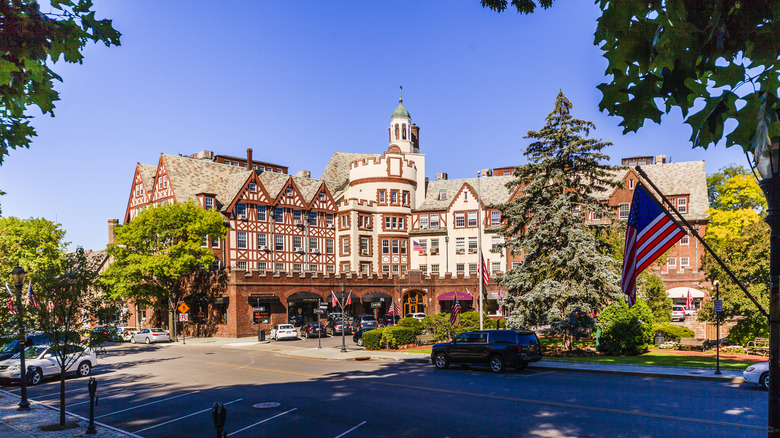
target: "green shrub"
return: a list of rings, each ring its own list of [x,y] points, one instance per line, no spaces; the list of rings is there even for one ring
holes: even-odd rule
[[[637,355],[643,352],[645,345],[651,341],[652,333],[653,313],[645,302],[638,299],[630,309],[624,300],[618,300],[603,310],[599,315],[601,331],[598,344],[599,350],[610,355]]]
[[[399,321],[397,325],[400,327],[404,327],[411,328],[415,330],[415,334],[420,335],[423,329],[423,324],[420,320],[413,318],[404,318]]]
[[[654,333],[664,333],[664,341],[678,341],[682,338],[694,337],[694,332],[686,327],[676,325],[669,323],[664,323],[660,324],[656,323],[658,324],[653,324],[652,331]]]
[[[388,327],[383,330],[380,342],[380,346],[383,348],[392,348],[390,349],[398,348],[399,345],[416,344],[416,336],[414,328],[393,326],[394,327]]]
[[[753,340],[757,337],[769,338],[769,327],[767,319],[762,317],[756,318],[749,318],[738,321],[736,325],[730,329],[727,339],[727,344],[732,345],[739,345],[746,346],[748,342]]]
[[[379,350],[380,348],[382,336],[385,329],[383,328],[381,329],[376,329],[364,332],[362,336],[363,342],[363,346],[368,350]]]
[[[450,313],[438,313],[440,314],[426,316],[422,321],[423,328],[431,333],[437,341],[449,339],[454,336],[454,330],[452,326],[449,322]]]
[[[460,315],[459,320],[456,324],[456,331],[458,334],[463,332],[470,331],[479,330],[479,312],[469,311],[471,312],[464,312]],[[485,314],[483,314],[483,327],[486,329],[491,329],[495,328],[495,322]]]

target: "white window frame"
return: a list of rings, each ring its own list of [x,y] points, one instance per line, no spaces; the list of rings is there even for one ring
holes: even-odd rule
[[[670,268],[675,268],[677,265],[676,261],[676,257],[667,257],[667,267]]]
[[[247,234],[248,233],[239,231],[238,233],[237,231],[237,240],[236,244],[238,249],[247,249]]]
[[[680,268],[690,267],[690,258],[688,257],[680,257]]]
[[[492,210],[494,211],[491,211],[491,225],[496,226],[500,225],[501,223],[501,216],[500,211],[496,210]]]
[[[622,219],[628,219],[628,218],[630,214],[630,203],[620,203],[619,206],[619,218]]]
[[[466,221],[465,218],[465,212],[455,212],[454,215],[455,228],[465,228]]]
[[[477,211],[468,211],[467,214],[467,220],[468,220],[467,224],[470,228],[478,226]]]

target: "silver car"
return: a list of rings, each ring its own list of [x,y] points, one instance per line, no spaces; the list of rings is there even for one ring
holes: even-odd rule
[[[52,351],[53,347],[44,345],[28,347],[25,351],[25,365],[30,372],[28,377],[30,385],[38,385],[44,378],[60,375],[60,365],[58,359]],[[74,373],[81,378],[89,375],[92,369],[97,363],[97,358],[94,350],[78,345],[69,345],[65,359],[66,373]],[[18,352],[13,358],[0,361],[0,381],[6,383],[12,380],[19,380],[21,375],[21,363]]]
[[[764,389],[769,390],[769,374],[768,361],[766,362],[761,362],[751,365],[743,372],[743,376],[746,382],[762,386]]]
[[[169,332],[167,330],[159,328],[147,328],[139,331],[134,334],[129,338],[131,343],[143,342],[147,344],[161,342],[170,342],[171,340]]]
[[[272,340],[291,339],[298,339],[298,332],[292,324],[277,324],[272,329],[270,333],[270,337]]]

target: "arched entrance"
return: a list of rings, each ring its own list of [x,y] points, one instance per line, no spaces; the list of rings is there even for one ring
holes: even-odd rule
[[[425,313],[425,295],[423,292],[416,290],[410,291],[404,294],[403,299],[403,312],[402,316],[408,315],[410,313]]]
[[[292,294],[287,298],[288,316],[289,322],[297,326],[299,326],[316,320],[314,310],[318,308],[321,301],[323,301],[323,297],[315,293],[307,291],[303,291]]]
[[[690,293],[693,309],[700,309],[703,301],[706,295],[703,291],[690,287],[676,287],[665,291],[667,292],[667,296],[673,300],[673,305],[680,305],[685,306],[688,299]]]
[[[392,296],[386,293],[377,291],[366,293],[361,299],[363,304],[362,307],[362,312],[365,314],[374,314],[378,318],[381,316],[386,314],[392,302],[393,298]]]

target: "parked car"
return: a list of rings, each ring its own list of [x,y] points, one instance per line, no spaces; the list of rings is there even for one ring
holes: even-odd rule
[[[353,334],[352,328],[349,322],[342,323],[341,319],[335,320],[329,322],[326,328],[327,334],[334,336],[341,336],[343,331],[343,334]],[[341,329],[344,328],[344,330]]]
[[[59,361],[53,350],[55,348],[62,348],[42,345],[28,347],[25,351],[25,364],[28,370],[28,384],[37,385],[45,378],[59,375],[60,371]],[[94,350],[78,345],[69,345],[66,357],[66,373],[74,373],[81,378],[89,375],[92,369],[97,363],[97,358]],[[0,361],[0,381],[6,384],[13,380],[19,380],[21,376],[20,356],[18,352],[13,358]]]
[[[84,336],[84,342],[88,345],[93,346],[102,344],[106,342],[112,342],[120,340],[117,335],[117,331],[115,327],[107,326],[99,326],[94,328],[88,332]]]
[[[147,328],[139,331],[134,334],[129,338],[131,343],[143,342],[147,344],[161,342],[171,342],[170,334],[167,330],[159,328]]]
[[[409,318],[413,318],[422,321],[422,319],[424,319],[426,315],[425,313],[409,313],[404,317]]]
[[[271,330],[270,335],[270,339],[274,340],[289,339],[298,339],[298,332],[292,324],[277,324]]]
[[[0,350],[0,360],[9,359],[11,358],[19,352],[19,341],[18,340],[13,340],[3,346]],[[48,344],[50,343],[49,337],[42,333],[28,334],[26,343],[27,347]],[[77,343],[81,340],[78,340],[74,343]]]
[[[301,330],[303,334],[306,338],[327,336],[326,329],[324,325],[320,323],[316,322],[312,322],[302,328]]]
[[[396,325],[401,318],[400,315],[394,315],[386,314],[381,318],[381,322],[383,326],[387,326]]]
[[[367,328],[357,331],[353,336],[353,340],[357,345],[362,347],[363,345],[363,338],[362,338],[364,333],[376,329],[374,328]]]
[[[133,334],[139,330],[135,327],[117,327],[117,338],[125,342],[129,342]]]
[[[693,307],[689,307],[691,308],[685,308],[685,316],[697,316],[697,310]]]
[[[769,389],[769,363],[768,362],[760,362],[749,366],[743,373],[743,375],[745,382],[760,385],[767,390]]]
[[[533,331],[507,330],[482,330],[462,333],[454,338],[451,342],[435,344],[432,348],[431,358],[432,362],[437,369],[446,369],[450,363],[466,364],[487,364],[493,372],[499,373],[504,371],[506,366],[512,366],[519,370],[524,369],[529,363],[541,360],[542,354],[539,339]]]
[[[674,305],[673,308],[671,317],[672,321],[678,320],[679,321],[684,321],[686,315],[685,311],[684,306],[680,305]]]
[[[353,320],[352,327],[355,332],[365,329],[370,328],[378,328],[378,323],[376,319],[373,315],[359,315]]]

